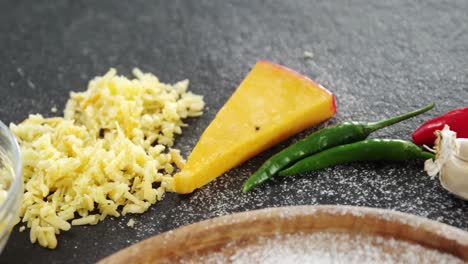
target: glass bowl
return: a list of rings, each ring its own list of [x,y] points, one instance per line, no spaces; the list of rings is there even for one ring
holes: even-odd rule
[[[2,252],[13,228],[19,220],[19,213],[21,205],[23,192],[22,167],[22,162],[20,149],[17,140],[9,129],[4,123],[0,121],[0,178],[0,184],[4,182],[8,174],[11,178],[7,182],[6,186],[2,188],[8,189],[5,197],[4,192],[0,202],[0,253]]]

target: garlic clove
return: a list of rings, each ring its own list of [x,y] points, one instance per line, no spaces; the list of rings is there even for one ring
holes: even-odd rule
[[[439,180],[443,188],[453,194],[463,199],[468,200],[468,138],[456,138],[456,133],[450,130],[450,128],[446,125],[441,131],[437,131],[437,138],[435,146],[436,158],[435,160],[430,159],[425,162],[424,168],[429,176],[433,177],[439,174]]]
[[[462,199],[468,200],[468,162],[462,159],[456,155],[454,155],[445,162],[440,173],[439,179],[441,184],[443,188]]]
[[[468,162],[468,138],[458,138],[456,139],[458,150],[458,154],[459,158]]]

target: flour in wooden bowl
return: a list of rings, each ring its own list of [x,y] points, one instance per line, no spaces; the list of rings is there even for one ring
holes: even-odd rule
[[[366,234],[325,231],[308,234],[299,233],[291,234],[280,234],[272,237],[262,236],[246,241],[238,240],[228,243],[216,251],[207,254],[199,253],[182,259],[181,263],[235,263],[239,264],[246,263],[279,263],[283,264],[290,263],[350,263],[377,263],[381,264],[390,263],[465,263],[457,257],[405,241],[383,236]]]

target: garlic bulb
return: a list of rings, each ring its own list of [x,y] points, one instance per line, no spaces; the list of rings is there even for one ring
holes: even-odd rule
[[[444,129],[436,132],[437,138],[434,149],[436,156],[435,160],[430,159],[426,160],[424,168],[430,177],[435,177],[438,173],[440,182],[443,188],[457,196],[468,201],[468,138],[456,138],[456,133],[450,130],[449,126],[445,125]]]

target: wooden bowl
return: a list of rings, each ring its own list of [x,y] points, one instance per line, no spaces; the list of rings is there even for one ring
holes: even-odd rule
[[[155,236],[128,247],[100,261],[100,263],[172,263],[182,261],[189,262],[205,262],[202,257],[212,254],[225,255],[227,259],[238,251],[251,247],[258,247],[260,238],[264,237],[274,239],[280,235],[295,234],[300,234],[304,236],[326,232],[348,234],[353,237],[367,237],[371,236],[383,238],[394,244],[398,242],[419,246],[421,250],[413,251],[415,258],[420,260],[429,255],[424,250],[433,252],[446,253],[458,258],[463,262],[468,262],[468,232],[434,221],[411,215],[388,210],[361,207],[341,206],[291,206],[293,207],[272,208],[240,213],[216,218],[185,226]],[[402,254],[399,251],[412,248],[407,246],[389,247],[384,245],[384,251],[389,254]]]

